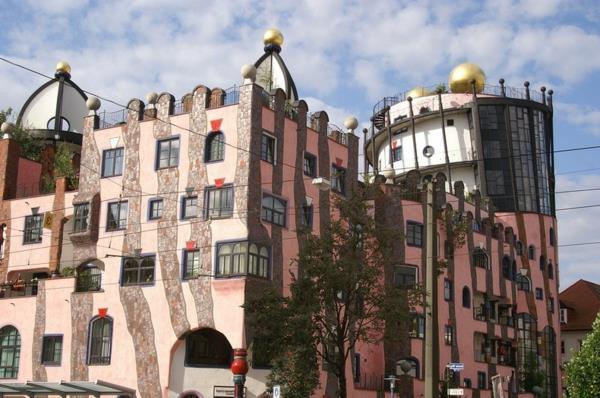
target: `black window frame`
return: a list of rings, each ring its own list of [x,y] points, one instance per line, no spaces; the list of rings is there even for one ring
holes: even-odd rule
[[[51,334],[49,335],[44,335],[42,338],[42,349],[40,361],[42,365],[49,366],[60,366],[62,359],[63,338],[63,334]],[[52,343],[52,347],[48,346]]]
[[[397,146],[392,148],[392,162],[402,161],[402,147],[401,145],[397,145]]]
[[[487,389],[488,385],[487,380],[487,376],[486,372],[481,371],[477,371],[477,389]]]
[[[173,167],[178,167],[179,163],[179,156],[181,145],[180,141],[180,137],[176,136],[177,137],[170,137],[165,139],[157,140],[156,149],[155,169],[158,170],[165,169]],[[169,145],[168,150],[169,156],[166,158],[161,157],[162,149],[162,145]],[[173,155],[173,143],[177,141],[177,151],[175,155]],[[165,165],[161,165],[161,160],[168,159],[167,164]]]
[[[4,365],[0,365],[0,379],[15,379],[18,377],[20,357],[21,341],[21,337],[17,328],[9,324],[0,328],[0,357],[4,357],[4,351],[12,351],[12,359],[11,363]],[[6,338],[8,335],[8,341]]]
[[[230,218],[232,217],[235,204],[235,196],[234,187],[231,183],[220,187],[213,186],[205,188],[204,195],[204,219],[219,219]],[[219,206],[217,207],[212,205],[218,202]],[[218,194],[218,198],[212,196]]]
[[[25,217],[23,233],[23,245],[33,244],[37,244],[42,242],[43,232],[43,225],[44,213],[40,213],[36,214],[32,214]]]
[[[102,365],[110,365],[112,353],[113,320],[111,317],[107,316],[102,317],[96,316],[89,322],[87,353],[87,366]],[[95,327],[95,323],[101,323],[101,335],[96,337],[94,333],[98,331]],[[104,330],[104,323],[108,323],[108,329]]]
[[[454,301],[454,290],[453,281],[445,277],[444,282],[444,300],[450,302]]]
[[[81,233],[86,231],[89,229],[90,219],[90,202],[74,204],[73,219],[73,233]]]
[[[286,227],[287,223],[287,200],[277,196],[263,192],[261,203],[261,220],[277,226]],[[283,205],[283,212],[279,209],[275,209],[275,205],[276,201]],[[272,204],[271,207],[268,207],[264,200],[272,200]]]
[[[472,256],[473,266],[481,268],[488,270],[490,269],[489,258],[489,257],[485,250],[481,248],[478,247],[473,250]]]
[[[305,151],[304,153],[303,164],[303,171],[304,175],[312,177],[316,177],[317,175],[317,157],[314,155],[310,153]]]
[[[128,203],[127,199],[122,201],[117,201],[107,203],[107,211],[106,230],[107,232],[123,230],[127,230],[128,212]],[[118,216],[116,220],[111,220],[112,216],[111,206],[117,206],[118,210],[117,212]],[[125,208],[125,212],[124,219],[122,216],[123,208],[123,204]]]
[[[515,282],[517,286],[517,290],[518,290],[526,292],[530,292],[532,287],[531,285],[532,283],[530,279],[526,276],[519,273],[520,274],[517,274],[515,278]]]
[[[417,267],[415,266],[403,264],[396,264],[393,268],[393,286],[397,288],[404,289],[412,289],[416,288],[418,281],[418,276]],[[413,274],[409,275],[408,269]],[[412,276],[412,284],[410,277]]]
[[[216,131],[208,134],[208,135],[205,141],[205,150],[204,159],[205,163],[209,163],[223,161],[225,156],[225,137],[223,131]]]
[[[543,300],[543,289],[538,287],[536,287],[535,290],[535,296],[536,300]]]
[[[101,178],[108,178],[118,176],[122,176],[123,172],[124,158],[124,147],[120,147],[103,150],[102,161]],[[111,167],[108,174],[106,171],[107,161],[112,162]],[[120,160],[120,171],[117,172],[117,163],[118,165]]]
[[[148,220],[158,220],[162,218],[163,217],[164,207],[164,199],[162,198],[152,198],[154,199],[149,199],[148,204]],[[158,208],[153,207],[156,205],[159,205]]]
[[[406,238],[405,238],[407,246],[419,247],[423,247],[423,233],[424,229],[423,224],[415,221],[408,220],[406,223]]]
[[[277,161],[277,138],[274,136],[264,131],[263,130],[261,137],[261,148],[260,155],[260,159],[273,165],[276,165]]]
[[[412,338],[425,339],[425,315],[422,313],[410,313],[410,324],[409,337]]]
[[[226,241],[217,243],[215,253],[215,263],[214,275],[218,278],[224,278],[250,276],[267,279],[271,277],[272,252],[270,247],[262,244],[250,241]],[[240,251],[236,252],[236,245],[240,245]]]
[[[313,226],[314,210],[314,205],[305,203],[301,206],[300,211],[301,211],[300,220],[301,226],[306,229],[312,230]]]
[[[183,251],[182,266],[182,280],[188,280],[197,278],[200,276],[201,266],[201,253],[199,249],[195,248],[196,249],[186,249]],[[192,262],[192,271],[195,272],[190,272],[190,259]],[[193,262],[198,262],[194,265]]]
[[[183,196],[181,200],[181,219],[184,220],[197,218],[199,215],[199,199],[198,195],[190,195],[188,196]],[[193,208],[195,208],[194,214],[190,213]],[[195,205],[191,203],[195,200]]]
[[[347,169],[343,167],[339,166],[335,164],[331,164],[331,190],[342,195],[346,195],[346,183]]]
[[[141,256],[123,257],[121,264],[120,284],[122,287],[133,286],[145,286],[154,285],[156,276],[156,263],[157,259],[155,254],[146,254]],[[126,281],[126,273],[135,273],[137,275],[133,281]],[[135,267],[126,268],[126,264],[134,261]],[[151,267],[145,261],[150,259],[154,260]],[[144,272],[151,269],[152,271],[151,277],[149,281],[147,276],[151,274]],[[144,275],[146,280],[142,281]]]
[[[463,308],[471,308],[471,292],[468,286],[464,286],[463,288],[462,295],[462,304]]]

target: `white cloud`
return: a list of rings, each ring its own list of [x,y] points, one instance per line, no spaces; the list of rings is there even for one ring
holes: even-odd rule
[[[600,136],[600,108],[594,106],[559,102],[554,104],[555,110],[558,117],[567,121],[568,123],[585,128],[587,132]]]

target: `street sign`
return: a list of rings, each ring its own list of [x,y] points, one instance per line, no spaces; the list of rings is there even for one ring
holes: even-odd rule
[[[448,389],[448,395],[451,396],[460,396],[464,395],[464,389],[460,388],[452,388]]]
[[[464,363],[450,363],[446,365],[446,367],[454,371],[460,371],[464,370]]]
[[[280,385],[274,385],[273,388],[273,398],[280,398],[281,396],[281,390]]]

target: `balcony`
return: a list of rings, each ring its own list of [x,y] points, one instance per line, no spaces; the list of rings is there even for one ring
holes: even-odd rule
[[[102,275],[100,273],[96,274],[90,274],[86,272],[79,274],[76,280],[76,284],[75,289],[76,292],[90,292],[101,291],[101,279]]]
[[[38,289],[38,280],[33,281],[18,281],[0,284],[0,298],[6,298],[25,297],[36,296]]]

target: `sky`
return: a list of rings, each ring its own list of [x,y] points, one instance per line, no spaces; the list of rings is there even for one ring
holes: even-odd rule
[[[475,62],[485,71],[488,84],[497,84],[499,78],[504,78],[508,86],[522,87],[524,81],[530,81],[533,90],[543,86],[554,90],[554,122],[555,150],[600,145],[600,11],[598,0],[413,0],[409,1],[377,0],[281,0],[276,2],[243,0],[190,1],[145,0],[118,1],[62,0],[5,0],[0,15],[0,56],[52,76],[58,60],[67,60],[72,67],[72,79],[83,89],[124,104],[131,98],[144,98],[148,92],[169,92],[179,99],[199,84],[225,89],[241,82],[240,66],[254,62],[263,54],[262,35],[268,27],[281,29],[285,39],[281,53],[295,81],[300,97],[307,101],[310,111],[326,110],[332,122],[340,126],[348,115],[355,115],[362,125],[367,125],[374,104],[382,98],[420,86],[432,86],[446,81],[452,68],[462,62]],[[556,153],[557,191],[600,188],[600,149]],[[600,283],[599,244],[560,247],[559,254],[561,291],[581,278]],[[585,209],[557,211],[559,245],[600,242],[600,231],[595,224],[600,218],[600,206]],[[0,109],[11,107],[18,111],[29,95],[44,82],[44,78],[0,61]],[[600,204],[599,191],[557,194],[557,208]],[[116,110],[115,105],[104,102],[103,109]]]

